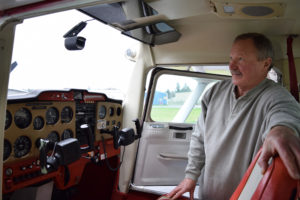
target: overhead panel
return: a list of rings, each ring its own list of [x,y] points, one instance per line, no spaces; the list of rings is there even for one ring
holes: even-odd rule
[[[180,0],[145,0],[146,3],[158,12],[163,14],[165,15],[171,20],[179,19],[193,16],[209,14],[212,10],[210,4],[208,0],[190,0],[186,1]]]
[[[246,3],[224,2],[216,2],[212,1],[215,7],[215,12],[218,16],[222,17],[226,17],[243,19],[260,18],[264,19],[269,18],[276,18],[283,17],[285,12],[286,4],[282,3]]]

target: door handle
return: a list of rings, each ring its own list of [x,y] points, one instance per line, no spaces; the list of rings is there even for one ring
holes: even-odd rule
[[[188,130],[193,130],[193,127],[192,126],[186,127],[182,127],[174,126],[170,125],[169,128],[169,129],[178,130],[183,130],[181,131]]]
[[[187,155],[182,155],[174,153],[158,153],[160,154],[156,157],[159,159],[166,160],[188,160],[188,159]]]

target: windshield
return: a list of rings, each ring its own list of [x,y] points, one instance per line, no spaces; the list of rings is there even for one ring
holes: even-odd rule
[[[16,31],[12,63],[12,67],[17,63],[16,67],[11,69],[9,84],[9,94],[18,90],[27,92],[36,89],[57,90],[74,88],[77,89],[85,89],[95,92],[105,92],[109,97],[114,98],[123,99],[126,92],[132,70],[135,63],[124,56],[127,49],[136,48],[139,42],[123,35],[118,31],[96,20],[88,21],[90,17],[76,10],[73,10],[24,20],[24,22],[16,27]],[[87,26],[77,35],[86,38],[85,46],[83,50],[70,51],[65,48],[63,35],[81,21],[87,21]]]

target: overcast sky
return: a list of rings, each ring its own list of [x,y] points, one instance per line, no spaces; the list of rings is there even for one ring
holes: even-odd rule
[[[26,20],[21,24],[17,26],[13,56],[12,62],[17,61],[18,65],[11,73],[10,77],[9,88],[14,89],[53,89],[74,88],[91,89],[114,88],[121,89],[124,93],[127,89],[129,77],[135,63],[125,58],[125,51],[129,48],[138,47],[138,42],[121,34],[120,32],[95,20],[89,21],[86,27],[79,35],[86,38],[86,44],[84,49],[79,51],[69,51],[65,49],[63,35],[79,22],[90,19],[91,18],[75,10],[30,19]]]

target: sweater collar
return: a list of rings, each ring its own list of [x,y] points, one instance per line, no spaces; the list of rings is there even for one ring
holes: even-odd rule
[[[235,100],[244,99],[248,99],[252,97],[257,95],[268,83],[270,80],[269,81],[266,77],[264,80],[260,82],[260,83],[250,90],[244,95],[239,97],[240,98],[236,98],[236,95],[235,90],[237,90],[237,86],[233,84],[232,83],[232,87],[231,92]]]

